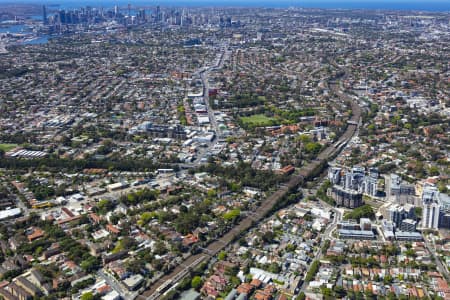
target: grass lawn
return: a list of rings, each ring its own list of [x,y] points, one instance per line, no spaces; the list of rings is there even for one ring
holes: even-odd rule
[[[0,142],[0,150],[4,150],[2,151],[7,152],[17,147],[19,145],[15,144],[1,144]]]
[[[263,126],[270,126],[277,125],[278,123],[277,119],[275,118],[268,117],[263,114],[258,114],[246,117],[241,117],[241,119],[242,123],[250,127]]]

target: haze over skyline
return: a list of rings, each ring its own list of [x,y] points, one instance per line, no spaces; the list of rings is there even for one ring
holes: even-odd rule
[[[178,6],[222,6],[259,7],[288,7],[292,6],[310,8],[361,9],[387,9],[410,10],[450,11],[450,2],[445,0],[440,0],[424,1],[420,0],[416,1],[400,0],[391,1],[387,0],[380,0],[376,1],[372,0],[347,0],[343,1],[339,0],[303,0],[299,1],[291,0],[282,0],[278,1],[268,0],[248,0],[244,1],[234,0],[221,0],[217,1],[213,0],[161,0],[157,1],[137,0],[115,0],[109,1],[87,0],[78,1],[70,0],[49,1],[45,0],[24,0],[18,1],[4,0],[0,0],[0,3],[22,3],[45,4],[49,5],[54,4],[69,7],[78,7],[86,5],[104,7],[110,7],[116,5],[126,5],[129,3],[133,5],[147,5]]]

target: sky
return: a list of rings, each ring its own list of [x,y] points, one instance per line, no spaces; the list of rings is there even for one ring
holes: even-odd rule
[[[179,5],[188,6],[247,6],[270,7],[287,7],[291,6],[302,7],[337,8],[357,8],[380,9],[397,9],[406,10],[410,9],[415,10],[450,11],[450,0],[353,0],[77,0],[0,0],[0,3],[20,3],[55,4],[60,4],[66,7],[78,7],[86,5],[97,7],[111,7],[117,4],[120,5],[132,4],[139,5],[148,5],[175,6]]]

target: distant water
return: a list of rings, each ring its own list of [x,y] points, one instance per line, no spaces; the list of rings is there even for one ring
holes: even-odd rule
[[[0,33],[20,34],[31,35],[32,33],[29,28],[24,25],[10,25],[12,26],[0,27]],[[48,38],[50,38],[46,35],[44,35],[38,37],[34,39],[28,39],[22,42],[20,42],[20,44],[27,45],[33,45],[44,44],[48,42]]]
[[[25,31],[27,31],[25,26],[23,25],[12,25],[8,26],[4,26],[0,27],[0,33],[11,33],[15,34],[17,33],[21,33]]]
[[[42,37],[38,37],[38,38],[23,42],[22,44],[25,45],[33,45],[46,44],[48,41],[48,36],[40,36]]]

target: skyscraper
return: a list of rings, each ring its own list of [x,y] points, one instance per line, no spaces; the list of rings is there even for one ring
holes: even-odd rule
[[[46,25],[48,24],[47,15],[46,7],[47,6],[43,5],[43,24]]]
[[[157,6],[156,9],[156,22],[160,22],[162,19],[160,6]]]
[[[146,16],[145,9],[140,9],[138,12],[138,16],[137,14],[138,20],[140,22],[145,22],[146,18]]]

